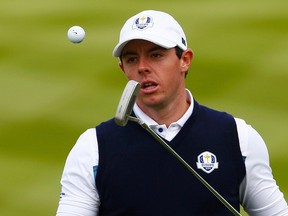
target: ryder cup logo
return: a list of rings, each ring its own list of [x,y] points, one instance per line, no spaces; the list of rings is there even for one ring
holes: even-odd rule
[[[138,18],[134,21],[132,28],[134,29],[143,30],[149,27],[152,27],[153,25],[153,21],[152,17],[147,16],[143,16]]]
[[[215,169],[218,169],[219,164],[216,157],[213,153],[206,151],[202,153],[198,156],[197,168],[200,169],[201,169],[205,172],[209,174],[210,173]]]

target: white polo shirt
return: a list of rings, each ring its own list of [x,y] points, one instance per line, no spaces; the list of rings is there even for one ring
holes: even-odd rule
[[[235,117],[242,155],[245,157],[246,176],[240,186],[240,197],[241,203],[246,212],[251,216],[288,216],[288,207],[283,195],[276,183],[273,177],[269,162],[269,155],[265,143],[259,134],[251,126],[246,124],[244,120]],[[59,204],[57,212],[57,216],[97,216],[100,202],[98,193],[95,184],[95,170],[98,165],[99,156],[98,152],[97,133],[94,127],[86,131],[81,135],[68,155],[62,176],[61,183],[62,187],[61,191]],[[137,117],[143,121],[158,134],[170,142],[174,138],[191,115],[194,107],[193,101],[193,97],[190,91],[186,89],[187,100],[191,103],[185,114],[176,122],[171,124],[168,128],[164,125],[159,125],[152,119],[148,116],[135,104],[133,110]]]

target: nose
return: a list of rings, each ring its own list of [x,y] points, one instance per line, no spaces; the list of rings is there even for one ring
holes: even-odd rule
[[[140,57],[142,58],[139,58],[138,67],[138,73],[141,74],[146,73],[150,71],[149,68],[149,64],[147,60],[148,59],[143,58],[145,57]]]

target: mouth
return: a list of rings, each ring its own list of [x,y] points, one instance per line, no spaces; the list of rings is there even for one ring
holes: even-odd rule
[[[144,81],[146,82],[142,82],[141,85],[141,91],[143,91],[145,93],[152,93],[156,91],[158,86],[158,84],[152,81]]]

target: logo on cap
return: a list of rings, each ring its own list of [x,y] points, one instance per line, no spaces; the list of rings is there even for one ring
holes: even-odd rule
[[[134,21],[132,28],[134,29],[143,30],[149,27],[152,27],[153,25],[153,21],[152,17],[146,16],[142,16],[138,18]]]
[[[206,151],[202,153],[198,156],[197,168],[200,169],[201,169],[205,172],[209,174],[210,173],[215,169],[218,169],[219,165],[219,164],[216,157],[213,153]]]

